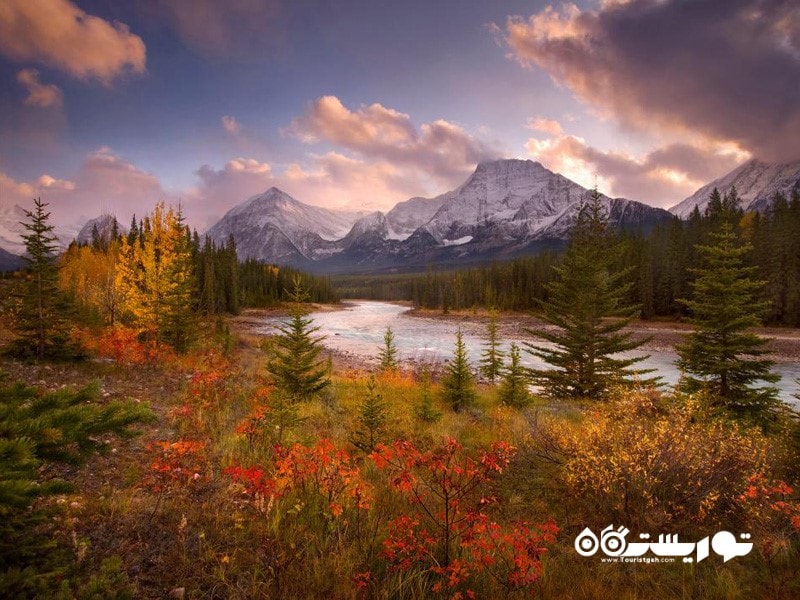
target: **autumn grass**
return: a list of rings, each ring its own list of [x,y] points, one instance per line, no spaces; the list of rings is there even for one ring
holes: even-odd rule
[[[314,400],[296,404],[296,422],[279,433],[282,447],[314,448],[323,439],[347,453],[371,495],[369,510],[355,511],[344,494],[344,522],[331,515],[326,502],[314,492],[290,487],[281,501],[253,495],[225,471],[231,467],[259,466],[269,470],[275,463],[275,429],[267,428],[254,444],[242,432],[242,422],[277,398],[264,369],[265,358],[257,338],[235,338],[226,355],[210,335],[208,345],[170,363],[140,368],[91,361],[76,367],[26,373],[38,381],[59,378],[76,385],[86,378],[100,378],[110,394],[149,399],[160,418],[139,440],[114,445],[118,452],[94,460],[83,470],[74,474],[77,493],[57,499],[63,511],[56,539],[80,558],[87,577],[101,573],[92,566],[119,556],[120,567],[105,574],[104,585],[129,589],[138,597],[164,597],[182,587],[186,598],[450,598],[448,591],[433,591],[438,576],[425,569],[395,570],[384,554],[389,521],[412,510],[414,504],[392,487],[386,473],[350,442],[360,403],[367,392],[367,371],[334,371],[331,386]],[[796,532],[776,529],[770,502],[753,505],[758,517],[750,520],[754,535],[786,544],[767,553],[760,549],[724,564],[715,555],[700,564],[609,564],[576,555],[572,544],[578,532],[588,524],[598,531],[618,516],[613,505],[603,506],[604,495],[588,493],[593,480],[576,476],[582,473],[616,481],[650,454],[673,460],[665,449],[676,440],[658,419],[672,408],[640,406],[638,420],[590,403],[556,404],[537,399],[524,411],[501,405],[492,386],[478,386],[475,403],[456,414],[442,401],[439,383],[431,384],[432,403],[442,418],[423,423],[414,411],[422,396],[417,375],[401,370],[377,375],[377,389],[389,405],[385,444],[406,439],[422,451],[437,448],[445,437],[457,440],[468,457],[500,440],[518,449],[508,465],[482,485],[480,494],[497,499],[488,514],[506,528],[521,519],[540,524],[552,516],[561,531],[541,560],[542,572],[531,588],[508,592],[486,575],[471,577],[469,587],[479,598],[536,596],[544,598],[659,598],[780,599],[800,596]],[[751,436],[740,458],[733,443],[714,445],[749,466],[762,449],[769,460],[755,461],[764,475],[787,475],[791,454],[777,449],[775,440]],[[197,442],[203,449],[182,459],[180,472],[155,473],[154,462],[165,458],[151,444]],[[653,442],[640,457],[626,456],[621,472],[610,468],[623,457],[603,451],[602,440]],[[730,496],[747,489],[744,466]],[[370,573],[370,583],[361,588],[353,578],[360,573]],[[686,422],[672,421],[680,428],[702,427],[687,417]],[[625,397],[630,408],[645,400]],[[606,496],[611,503],[617,496],[612,488]]]

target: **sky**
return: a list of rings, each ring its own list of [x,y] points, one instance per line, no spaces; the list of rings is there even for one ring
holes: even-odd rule
[[[161,200],[182,206],[190,223],[201,231],[245,199],[274,185],[309,204],[348,210],[385,210],[412,196],[434,196],[461,185],[480,161],[501,158],[533,159],[589,188],[595,184],[602,192],[669,208],[703,185],[752,157],[771,162],[800,160],[800,3],[790,0],[586,0],[573,3],[509,0],[340,0],[145,0],[125,2],[90,0],[3,0],[0,4],[0,207],[29,206],[34,196],[50,203],[54,221],[69,224],[110,212],[126,224],[133,212],[141,216]]]

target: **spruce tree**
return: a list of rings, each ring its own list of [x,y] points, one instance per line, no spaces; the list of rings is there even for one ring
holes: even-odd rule
[[[691,320],[695,329],[677,349],[679,358],[676,364],[684,374],[679,386],[682,391],[691,393],[702,389],[707,391],[713,404],[729,410],[738,415],[751,417],[762,423],[780,407],[776,388],[770,385],[755,387],[756,382],[775,383],[781,378],[771,371],[774,362],[765,357],[767,340],[747,330],[760,324],[760,316],[768,309],[768,303],[760,300],[759,295],[765,284],[753,278],[755,267],[744,266],[744,259],[752,248],[746,243],[739,243],[733,226],[725,220],[711,236],[711,244],[696,247],[702,258],[702,266],[695,270],[696,278],[691,284],[692,298],[681,301],[691,312]]]
[[[330,384],[326,362],[318,360],[323,348],[322,343],[323,339],[313,336],[320,328],[313,325],[313,319],[307,318],[303,304],[309,296],[303,288],[299,277],[295,277],[293,290],[290,294],[292,302],[289,322],[277,327],[279,334],[273,339],[272,354],[267,363],[267,370],[272,376],[278,389],[297,401],[310,399]]]
[[[358,448],[367,454],[371,453],[383,438],[386,431],[386,425],[388,417],[388,406],[377,389],[377,383],[375,377],[371,375],[367,383],[367,392],[358,409],[358,414],[356,423],[357,427],[351,438],[352,443]]]
[[[459,327],[456,334],[456,343],[453,358],[448,364],[442,382],[442,392],[443,398],[452,408],[456,413],[473,404],[476,397],[474,379],[470,369],[467,352],[462,333]]]
[[[27,233],[22,236],[26,249],[26,254],[23,258],[27,262],[26,277],[17,293],[18,305],[12,329],[18,336],[9,347],[9,353],[22,358],[52,358],[56,359],[73,357],[79,355],[79,349],[70,342],[69,325],[70,308],[67,300],[58,287],[58,272],[54,228],[49,222],[50,213],[45,211],[47,204],[36,198],[33,211],[25,210],[26,220],[22,224]]]
[[[493,384],[500,375],[503,368],[503,363],[504,353],[500,349],[500,344],[498,334],[497,312],[492,309],[487,326],[487,337],[480,362],[480,372]]]
[[[28,574],[27,582],[63,575],[52,552],[54,545],[47,537],[52,518],[32,504],[37,497],[66,492],[70,487],[62,480],[53,478],[53,466],[59,464],[79,464],[90,455],[109,448],[102,440],[110,433],[126,438],[135,435],[132,425],[153,419],[154,415],[147,407],[130,402],[97,402],[98,390],[96,385],[77,391],[62,389],[55,392],[44,392],[20,383],[8,384],[0,374],[0,449],[0,597],[29,597],[25,595],[10,595],[5,586],[10,582],[13,590],[14,572]],[[44,593],[41,597],[51,597],[50,593]]]
[[[165,283],[163,290],[163,325],[160,332],[161,336],[179,352],[185,352],[194,338],[195,324],[194,303],[195,299],[196,277],[192,248],[191,236],[189,230],[185,225],[181,207],[179,206],[176,212],[169,210],[166,216],[166,229],[161,252]]]
[[[388,371],[395,370],[399,367],[397,357],[398,351],[394,341],[394,334],[390,326],[387,326],[384,335],[384,343],[381,348],[379,356],[380,370],[383,371]]]
[[[499,387],[498,396],[501,402],[506,405],[517,408],[521,408],[527,406],[531,400],[531,396],[528,386],[528,381],[527,370],[521,364],[519,347],[512,342],[509,355],[510,361],[504,370],[502,379]]]
[[[589,201],[581,205],[571,233],[570,243],[560,263],[554,267],[556,277],[546,286],[548,299],[540,303],[543,320],[554,328],[527,329],[528,333],[550,342],[551,347],[525,343],[525,350],[547,363],[549,368],[532,370],[533,381],[540,386],[545,394],[553,398],[604,398],[615,385],[630,384],[634,378],[651,371],[631,368],[647,356],[623,358],[618,354],[639,348],[647,340],[635,340],[624,330],[638,312],[638,308],[626,302],[632,285],[629,270],[614,271],[613,266],[617,247],[608,227],[608,218],[599,193],[594,190]],[[642,383],[653,383],[652,378]]]
[[[414,413],[417,419],[425,423],[432,423],[437,421],[442,417],[441,412],[436,409],[431,391],[431,378],[430,371],[427,366],[422,370],[420,385],[420,395],[419,400],[414,409]]]

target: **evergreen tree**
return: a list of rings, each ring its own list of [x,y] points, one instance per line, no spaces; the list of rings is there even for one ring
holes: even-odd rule
[[[294,281],[294,289],[291,294],[292,303],[289,322],[277,327],[279,334],[273,339],[272,355],[267,364],[267,370],[272,375],[279,390],[296,400],[307,400],[321,391],[330,384],[327,365],[318,359],[323,348],[321,339],[312,336],[319,330],[319,326],[313,326],[313,319],[307,318],[303,305],[308,297],[302,286],[300,278],[296,277]]]
[[[33,504],[35,498],[68,490],[69,486],[63,481],[52,477],[54,464],[77,464],[93,453],[108,448],[102,441],[109,433],[128,438],[135,433],[130,426],[154,418],[149,408],[130,402],[97,402],[97,385],[76,392],[64,388],[55,392],[44,392],[20,383],[10,385],[4,382],[0,386],[0,597],[29,597],[8,594],[4,586],[10,578],[13,587],[14,577],[6,578],[7,574],[24,568],[28,576],[26,583],[63,575],[52,553],[53,546],[47,538],[49,518]]]
[[[377,389],[377,383],[375,377],[371,375],[367,383],[367,392],[358,409],[357,427],[351,439],[352,443],[358,448],[367,454],[371,453],[382,439],[385,433],[388,416],[388,406]]]
[[[512,343],[510,349],[509,357],[510,361],[508,365],[504,370],[502,380],[499,387],[498,395],[501,402],[508,406],[519,408],[527,406],[531,400],[531,395],[528,388],[528,382],[527,371],[521,364],[519,348],[516,344]]]
[[[474,379],[469,367],[468,356],[460,327],[456,334],[456,341],[454,354],[452,360],[448,363],[445,374],[442,380],[442,389],[443,399],[450,404],[455,413],[473,404],[476,397]]]
[[[480,362],[480,371],[490,382],[494,383],[496,379],[500,376],[503,366],[504,353],[500,349],[498,334],[497,312],[492,310],[490,314],[490,318],[487,324],[487,337]]]
[[[678,348],[678,366],[684,374],[679,388],[689,393],[704,389],[709,393],[713,404],[763,422],[780,407],[776,388],[772,386],[754,387],[755,382],[776,383],[780,377],[772,372],[773,361],[764,357],[766,340],[747,330],[760,324],[760,317],[767,308],[767,303],[758,299],[764,283],[753,279],[754,268],[744,266],[744,259],[751,249],[750,245],[737,243],[737,236],[730,222],[723,222],[718,231],[711,234],[711,245],[701,245],[697,248],[703,259],[703,266],[695,271],[697,276],[692,283],[692,299],[682,301],[691,310],[691,319],[695,329]]]
[[[240,313],[240,293],[239,270],[239,263],[235,240],[233,234],[230,234],[227,245],[224,250],[223,271],[225,274],[225,282],[224,289],[226,302],[225,303],[227,312],[236,315]]]
[[[162,257],[165,283],[163,295],[163,324],[161,328],[162,337],[179,352],[185,352],[192,341],[195,328],[195,317],[193,309],[196,282],[190,230],[185,225],[181,207],[179,206],[176,212],[168,211],[165,235],[163,240]]]
[[[69,321],[70,307],[65,297],[58,288],[58,272],[54,228],[49,222],[50,213],[45,211],[47,204],[36,198],[33,211],[25,210],[26,220],[22,224],[27,233],[21,236],[27,249],[24,258],[27,263],[26,276],[17,293],[18,307],[12,328],[18,336],[9,347],[9,353],[22,358],[67,358],[79,355],[79,349],[69,340]]]
[[[127,237],[127,243],[132,246],[138,241],[139,233],[139,228],[135,214],[132,217],[131,223]]]
[[[387,326],[384,335],[384,344],[381,348],[379,356],[380,367],[381,371],[388,371],[395,370],[399,367],[397,357],[398,351],[394,341],[394,334],[390,326]]]
[[[614,240],[608,230],[608,219],[599,193],[594,189],[590,201],[581,205],[571,235],[570,244],[559,265],[555,267],[556,278],[547,285],[548,300],[541,302],[542,317],[554,330],[541,328],[527,332],[551,343],[553,347],[525,343],[526,350],[549,365],[548,369],[532,370],[534,382],[541,386],[546,394],[553,398],[580,397],[596,399],[605,397],[612,386],[630,383],[635,376],[650,372],[631,368],[646,356],[622,358],[618,354],[639,348],[646,340],[633,340],[628,332],[623,331],[637,313],[638,308],[626,302],[631,286],[629,270],[615,271],[613,267],[616,251]]]
[[[431,391],[431,380],[430,371],[427,366],[422,370],[420,385],[420,395],[419,400],[414,409],[414,413],[417,419],[426,423],[433,423],[437,421],[442,417],[441,412],[436,409]]]

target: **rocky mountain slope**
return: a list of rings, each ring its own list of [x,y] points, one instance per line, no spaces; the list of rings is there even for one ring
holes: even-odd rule
[[[709,197],[715,187],[723,194],[735,186],[743,210],[750,211],[755,210],[763,212],[770,206],[777,192],[781,192],[789,199],[793,190],[800,191],[800,161],[791,163],[777,164],[767,164],[754,159],[747,162],[725,175],[700,188],[691,196],[669,209],[671,213],[685,219],[691,214],[696,206],[702,213],[707,206]]]
[[[206,232],[217,243],[223,243],[233,234],[241,258],[253,258],[277,263],[298,264],[308,260],[315,260],[326,254],[328,243],[345,237],[360,215],[356,213],[334,211],[302,203],[273,186],[262,194],[253,197],[232,209]]]
[[[128,229],[122,226],[113,215],[105,214],[87,221],[77,234],[76,241],[80,244],[90,244],[93,240],[93,231],[97,228],[97,234],[101,240],[107,241],[112,240],[116,224],[116,231],[120,233],[127,233]]]

